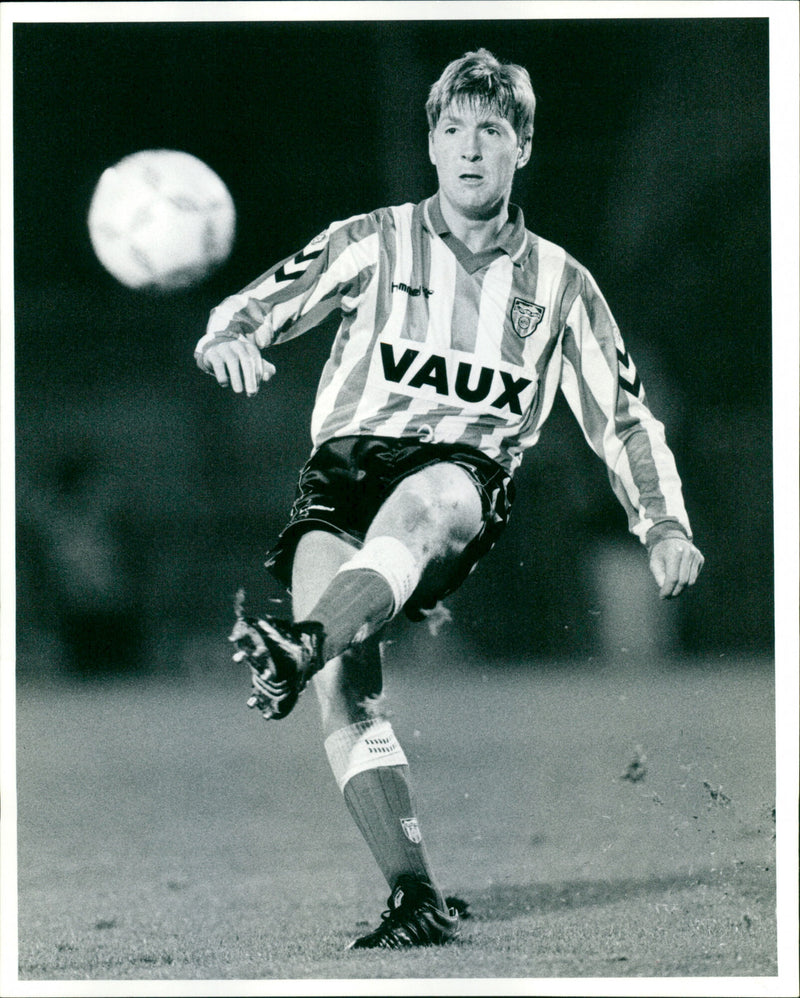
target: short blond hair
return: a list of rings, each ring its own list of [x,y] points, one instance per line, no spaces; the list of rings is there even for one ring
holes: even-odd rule
[[[426,113],[430,130],[434,130],[443,112],[453,103],[464,102],[476,108],[495,110],[511,124],[521,143],[532,137],[536,100],[528,71],[524,67],[511,63],[500,62],[488,49],[481,48],[451,62],[431,88],[426,104]]]

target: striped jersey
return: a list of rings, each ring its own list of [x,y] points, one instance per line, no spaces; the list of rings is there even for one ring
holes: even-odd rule
[[[314,448],[334,437],[360,435],[418,438],[427,441],[472,445],[513,474],[527,449],[536,443],[560,388],[590,445],[606,464],[612,488],[626,511],[631,531],[643,540],[655,524],[680,527],[691,537],[679,477],[660,422],[650,412],[641,382],[605,300],[590,273],[561,248],[526,229],[521,210],[512,204],[496,249],[475,254],[449,232],[436,195],[422,202],[384,208],[334,223],[296,254],[280,262],[239,293],[229,297],[212,311],[206,332],[196,347],[199,363],[211,343],[244,336],[262,349],[305,333],[337,309],[342,319],[318,386],[311,427]]]

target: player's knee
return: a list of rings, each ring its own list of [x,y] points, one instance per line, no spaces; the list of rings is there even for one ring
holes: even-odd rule
[[[433,528],[438,525],[439,517],[433,497],[425,490],[418,488],[412,483],[404,483],[396,491],[392,498],[391,511],[401,531],[411,535],[421,535],[432,532]]]
[[[426,469],[405,480],[398,488],[394,497],[402,529],[424,541],[427,555],[432,556],[463,547],[479,531],[481,520],[481,503],[475,485],[462,469],[449,465],[441,465]]]

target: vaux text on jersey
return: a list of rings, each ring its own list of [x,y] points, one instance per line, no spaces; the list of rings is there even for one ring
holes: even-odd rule
[[[447,357],[434,353],[424,353],[412,347],[396,348],[390,343],[380,342],[380,356],[383,375],[386,380],[405,389],[405,393],[413,395],[430,393],[431,388],[436,395],[446,398],[455,396],[463,403],[476,405],[490,399],[489,404],[493,409],[502,410],[506,408],[513,414],[521,416],[535,397],[535,385],[529,377],[517,377],[509,370],[474,365],[464,360],[457,361],[451,356]]]

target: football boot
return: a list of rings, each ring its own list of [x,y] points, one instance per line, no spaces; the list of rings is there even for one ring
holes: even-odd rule
[[[383,948],[396,949],[422,946],[443,945],[460,937],[460,921],[457,908],[448,906],[448,911],[443,911],[439,906],[437,894],[428,882],[404,875],[398,881],[387,903],[389,909],[383,912],[381,924],[373,931],[355,939],[348,945],[347,949],[372,948]]]
[[[234,662],[246,661],[251,671],[252,689],[247,705],[260,711],[266,719],[282,719],[290,713],[311,677],[323,667],[322,650],[324,632],[321,624],[309,621],[294,623],[265,616],[258,618],[248,617],[237,609],[237,619],[229,639],[238,647],[233,657]]]

